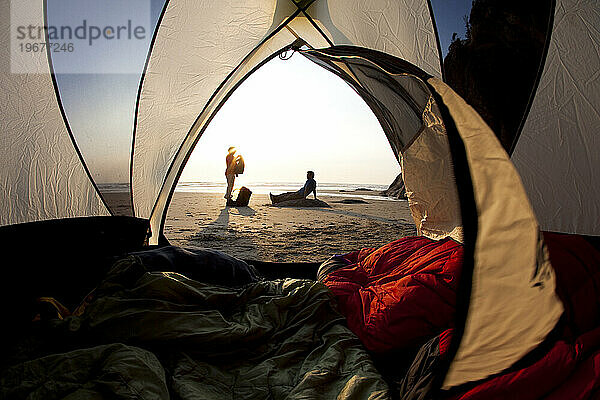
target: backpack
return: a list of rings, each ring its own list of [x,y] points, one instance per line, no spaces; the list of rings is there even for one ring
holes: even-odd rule
[[[227,202],[228,207],[229,206],[247,206],[249,203],[250,198],[252,193],[251,190],[244,186],[240,188],[237,199],[232,201],[230,198]]]
[[[245,166],[245,164],[243,159],[240,155],[236,160],[235,162],[234,171],[233,171],[236,175],[241,174],[243,174]]]

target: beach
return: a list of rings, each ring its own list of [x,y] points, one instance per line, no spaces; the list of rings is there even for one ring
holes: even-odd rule
[[[332,208],[300,207],[279,207],[271,205],[267,193],[253,193],[248,207],[226,207],[223,193],[211,193],[176,191],[168,211],[164,233],[171,244],[183,247],[208,248],[218,250],[241,259],[277,262],[321,262],[336,254],[341,254],[367,247],[378,247],[401,237],[415,235],[416,231],[406,200],[391,200],[368,190],[334,190],[320,193],[318,198],[328,203]]]

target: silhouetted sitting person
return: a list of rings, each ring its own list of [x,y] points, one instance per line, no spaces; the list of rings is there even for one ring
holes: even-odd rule
[[[312,191],[315,200],[316,198],[316,182],[314,179],[314,171],[307,171],[307,180],[302,188],[295,192],[288,192],[281,194],[277,195],[269,194],[271,200],[273,204],[291,200],[305,199]]]

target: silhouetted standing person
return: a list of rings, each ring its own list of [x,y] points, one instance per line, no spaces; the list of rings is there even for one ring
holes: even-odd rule
[[[240,163],[243,165],[243,159],[241,155],[236,155],[236,148],[232,146],[228,148],[228,153],[226,157],[226,167],[225,174],[227,182],[227,186],[226,193],[224,198],[228,200],[232,198],[232,192],[234,184],[235,178],[237,176]]]

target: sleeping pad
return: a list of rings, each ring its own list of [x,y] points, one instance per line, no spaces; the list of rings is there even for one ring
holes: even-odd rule
[[[40,321],[34,324],[32,337],[23,338],[22,351],[0,374],[0,398],[79,399],[268,399],[370,399],[389,398],[388,387],[358,339],[345,325],[343,316],[337,312],[328,289],[319,282],[306,280],[253,281],[239,287],[230,287],[201,281],[201,274],[195,273],[195,281],[182,273],[153,271],[146,267],[138,254],[118,261],[94,291],[80,316]]]

